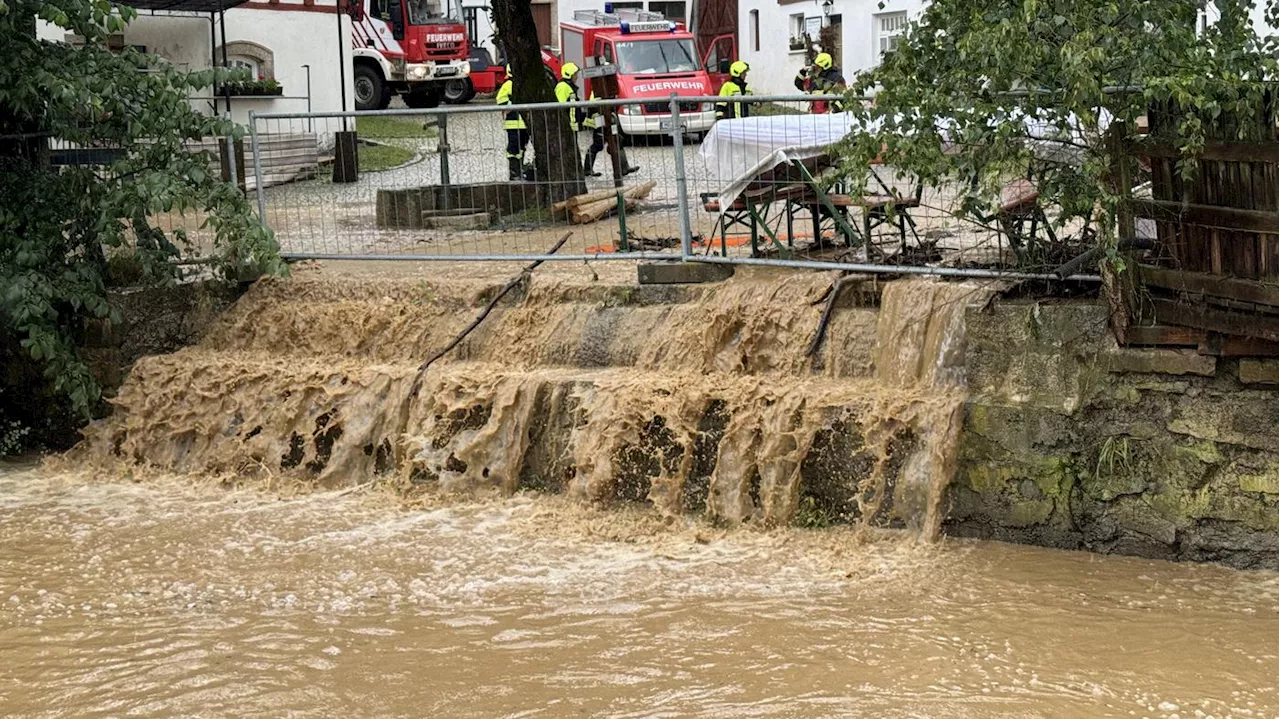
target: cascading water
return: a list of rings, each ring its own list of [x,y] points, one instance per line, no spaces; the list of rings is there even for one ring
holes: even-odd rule
[[[139,361],[117,398],[114,416],[95,425],[70,461],[0,470],[0,716],[617,717],[662,716],[769,717],[1276,717],[1276,575],[963,539],[918,543],[909,532],[867,533],[865,525],[935,530],[941,493],[950,475],[963,400],[964,307],[985,297],[983,289],[923,281],[846,286],[819,356],[806,358],[830,276],[747,275],[717,286],[656,288],[566,280],[554,266],[417,382],[417,365],[453,338],[496,288],[474,280],[389,280],[327,269],[256,285],[195,348]],[[818,525],[831,520],[853,522],[821,531],[736,529],[733,523]],[[248,476],[246,490],[217,481]]]
[[[115,415],[92,428],[79,453],[95,460],[137,462],[175,471],[223,474],[293,474],[330,486],[364,482],[378,474],[410,484],[433,484],[446,491],[542,489],[593,501],[646,500],[665,515],[699,510],[716,519],[777,525],[792,521],[803,498],[847,519],[878,526],[911,526],[932,537],[939,527],[941,495],[952,471],[963,396],[963,309],[983,293],[981,288],[920,280],[886,285],[881,310],[854,302],[836,312],[819,357],[803,354],[821,316],[819,305],[830,276],[786,274],[743,276],[720,285],[662,291],[535,280],[521,300],[495,313],[451,355],[417,378],[417,363],[454,337],[492,287],[473,284],[347,283],[306,279],[259,283],[229,312],[198,347],[140,361],[117,397]]]

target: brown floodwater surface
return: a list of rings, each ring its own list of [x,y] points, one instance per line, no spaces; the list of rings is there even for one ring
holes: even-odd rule
[[[478,500],[431,500],[411,509],[377,490],[278,495],[163,478],[136,484],[38,468],[0,468],[0,716],[632,717],[1275,717],[1277,709],[1277,575],[949,539],[930,546],[887,531],[860,542],[853,530],[725,530],[641,510],[594,510],[562,497],[530,495]]]

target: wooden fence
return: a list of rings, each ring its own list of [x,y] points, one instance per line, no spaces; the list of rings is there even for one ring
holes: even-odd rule
[[[1277,212],[1277,156],[1280,152],[1273,109],[1249,121],[1244,133],[1236,121],[1217,121],[1201,154],[1186,159],[1170,139],[1180,114],[1153,107],[1149,113],[1150,135],[1129,142],[1127,155],[1149,171],[1150,197],[1132,200],[1132,217],[1155,225],[1156,248],[1137,269],[1127,302],[1128,316],[1119,334],[1129,344],[1197,347],[1202,353],[1232,356],[1277,356],[1278,297],[1277,278],[1280,267],[1280,216]],[[1185,163],[1191,163],[1190,174],[1184,177]]]

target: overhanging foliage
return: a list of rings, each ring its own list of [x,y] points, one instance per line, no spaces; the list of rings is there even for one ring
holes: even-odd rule
[[[1057,223],[1088,219],[1104,242],[1113,242],[1122,191],[1115,173],[1122,143],[1136,134],[1139,120],[1153,104],[1180,109],[1174,142],[1192,157],[1203,146],[1207,131],[1221,118],[1254,118],[1273,110],[1276,76],[1276,0],[1268,0],[1267,18],[1271,31],[1264,39],[1255,33],[1249,19],[1250,2],[1218,0],[1219,20],[1204,27],[1197,22],[1207,3],[1201,0],[935,0],[880,66],[857,77],[850,85],[851,96],[874,94],[875,104],[854,108],[871,132],[855,133],[840,149],[843,175],[860,182],[868,162],[877,157],[932,186],[953,182],[971,190],[964,211],[993,206],[1003,181],[1033,171],[1040,193],[1058,206]]]
[[[246,272],[283,272],[275,239],[257,220],[241,191],[211,171],[209,154],[192,152],[183,144],[214,136],[239,137],[242,130],[227,120],[202,114],[191,107],[189,95],[220,82],[243,80],[242,73],[222,69],[188,72],[129,48],[118,52],[107,49],[107,36],[122,31],[135,12],[102,0],[0,0],[0,338],[7,344],[17,343],[41,366],[53,392],[69,399],[76,412],[87,414],[100,392],[76,347],[76,338],[88,320],[119,321],[107,301],[105,280],[109,255],[121,251],[137,252],[143,285],[179,282],[183,271],[173,260],[198,251],[183,230],[165,231],[156,216],[182,215],[203,222],[200,254],[210,257],[214,273],[242,278]],[[88,155],[89,150],[111,150],[93,165],[52,166],[49,149],[55,145]],[[37,17],[84,39],[79,46],[38,40],[34,31]]]

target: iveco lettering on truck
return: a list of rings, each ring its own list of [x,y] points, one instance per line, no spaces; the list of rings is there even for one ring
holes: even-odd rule
[[[437,107],[443,98],[446,84],[452,80],[465,78],[469,73],[469,49],[460,0],[356,0],[352,7],[353,80],[357,110],[383,109],[387,107],[393,94],[400,94],[409,108]]]
[[[618,127],[624,135],[668,134],[670,115],[669,96],[697,97],[715,95],[723,81],[718,66],[708,67],[696,50],[694,36],[680,23],[668,21],[661,13],[623,8],[614,13],[607,4],[605,12],[590,10],[574,12],[574,21],[560,23],[562,62],[573,62],[581,67],[612,65],[616,67],[619,99],[651,100],[618,108]],[[701,134],[710,129],[716,118],[713,103],[687,102],[680,105],[681,119],[687,134]]]

